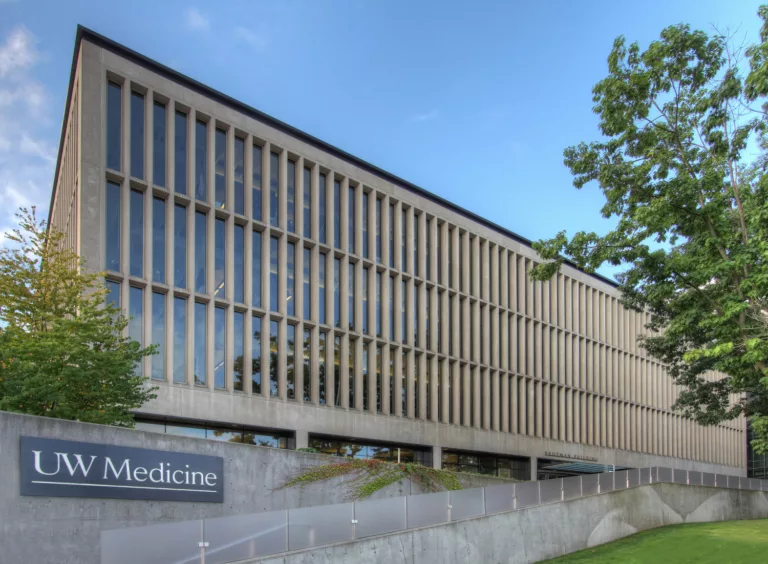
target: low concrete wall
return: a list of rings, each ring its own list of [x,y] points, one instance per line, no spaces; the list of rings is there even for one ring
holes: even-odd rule
[[[768,492],[721,489],[670,484],[656,484],[630,489],[437,526],[417,529],[389,535],[253,560],[248,562],[264,564],[341,564],[378,563],[433,564],[498,563],[533,563],[622,538],[639,531],[672,524],[760,518],[768,518]]]
[[[307,468],[333,461],[328,456],[154,433],[0,412],[0,561],[4,564],[98,564],[100,556],[100,530],[138,526],[170,521],[177,521],[348,502],[349,482],[355,478],[346,476],[304,487],[273,491],[290,477]],[[75,498],[21,497],[20,489],[19,439],[22,435],[117,445],[224,457],[225,482],[224,503],[197,503]],[[422,493],[418,485],[405,480],[391,485],[375,494],[373,498],[392,497]],[[477,487],[506,481],[484,476],[459,475],[464,487]]]

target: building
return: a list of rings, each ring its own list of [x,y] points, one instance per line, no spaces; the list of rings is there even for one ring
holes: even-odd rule
[[[158,397],[138,413],[141,428],[286,448],[311,446],[334,454],[418,461],[450,468],[528,479],[602,470],[608,467],[668,466],[734,474],[746,472],[745,427],[743,420],[702,428],[670,411],[677,392],[662,367],[636,344],[646,319],[621,307],[614,284],[568,266],[551,282],[534,283],[526,276],[538,258],[526,239],[82,27],[77,37],[49,219],[93,269],[105,270],[111,295],[132,317],[128,332],[144,344],[157,343],[160,351],[139,368],[159,387]]]

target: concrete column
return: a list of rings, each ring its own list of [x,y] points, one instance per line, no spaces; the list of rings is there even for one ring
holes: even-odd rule
[[[296,449],[304,448],[308,448],[309,444],[309,435],[308,431],[298,430],[295,433]]]
[[[442,446],[432,446],[432,460],[434,469],[442,469]]]
[[[531,470],[530,479],[532,481],[537,481],[538,477],[537,474],[538,468],[537,461],[537,457],[531,457],[530,460],[530,472]]]

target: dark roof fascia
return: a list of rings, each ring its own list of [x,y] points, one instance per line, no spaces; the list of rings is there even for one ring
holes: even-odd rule
[[[68,93],[58,153],[49,217],[50,221],[55,189],[58,181],[59,167],[68,117],[68,110],[71,99],[75,73],[81,41],[85,39],[132,62],[228,107],[251,117],[340,159],[348,162],[369,173],[436,203],[475,222],[514,240],[528,247],[532,247],[531,240],[480,216],[464,208],[355,156],[210,87],[83,26],[78,24]],[[566,264],[613,287],[619,287],[617,282],[601,274],[585,272],[570,261],[565,260]]]

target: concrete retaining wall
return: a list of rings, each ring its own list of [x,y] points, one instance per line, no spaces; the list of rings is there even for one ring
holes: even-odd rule
[[[101,530],[222,516],[337,503],[348,501],[350,476],[341,477],[328,482],[275,491],[286,479],[309,467],[328,463],[332,459],[323,455],[191,438],[0,412],[0,561],[4,564],[43,564],[47,563],[98,564],[100,551],[99,542]],[[218,456],[224,457],[225,486],[224,503],[197,503],[75,498],[22,497],[20,491],[19,438],[24,435]],[[375,494],[373,498],[392,497],[422,493],[418,486],[406,480],[391,485]],[[481,476],[459,475],[465,487],[477,487],[507,481]]]
[[[615,540],[644,530],[672,524],[760,518],[768,518],[768,492],[724,489],[670,484],[656,484],[500,514],[362,540],[249,561],[262,564],[376,564],[390,564],[394,562],[408,564],[533,563]]]

